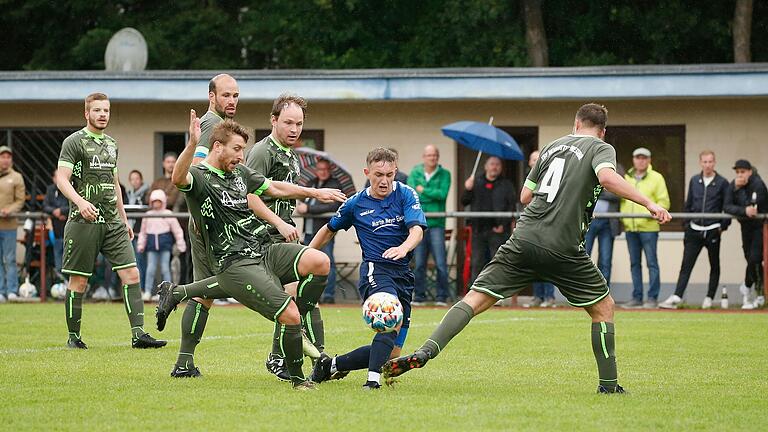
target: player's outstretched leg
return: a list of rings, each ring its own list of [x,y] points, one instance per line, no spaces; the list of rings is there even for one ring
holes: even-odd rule
[[[439,325],[421,347],[412,354],[389,360],[384,366],[382,370],[387,383],[391,383],[390,379],[398,376],[410,370],[423,367],[431,359],[436,357],[455,336],[459,334],[475,315],[485,311],[499,300],[489,295],[475,291],[470,291],[465,298],[454,305],[446,314]]]
[[[230,296],[219,286],[218,279],[214,276],[185,285],[177,285],[168,281],[163,281],[158,286],[158,294],[159,298],[156,310],[156,322],[158,330],[164,330],[169,315],[177,308],[178,304],[183,301],[195,298],[212,299],[226,298]]]
[[[625,393],[625,390],[618,384],[615,351],[615,326],[613,320],[614,301],[610,295],[604,298],[595,304],[585,308],[588,313],[592,318],[591,333],[591,339],[593,351],[597,364],[599,377],[598,393]]]

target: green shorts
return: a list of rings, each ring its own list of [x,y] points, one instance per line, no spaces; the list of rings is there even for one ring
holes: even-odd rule
[[[80,223],[68,221],[65,226],[64,235],[64,250],[62,266],[62,273],[91,277],[97,255],[101,252],[111,264],[113,271],[137,266],[134,250],[126,227],[122,222],[102,224],[94,224]]]
[[[273,243],[268,248],[265,254],[264,261],[268,271],[274,274],[283,286],[284,285],[300,280],[298,270],[298,263],[302,255],[310,247],[295,243]]]
[[[203,238],[196,227],[193,219],[190,217],[188,225],[188,231],[190,239],[190,248],[192,261],[194,281],[199,281],[214,276],[215,274],[213,267],[210,261],[210,256],[209,252],[206,248]]]
[[[515,295],[534,282],[552,282],[572,306],[585,307],[596,303],[609,294],[609,288],[604,278],[592,261],[585,253],[575,256],[565,255],[516,238],[514,234],[505,244],[501,246],[493,258],[483,269],[470,289],[501,299]]]

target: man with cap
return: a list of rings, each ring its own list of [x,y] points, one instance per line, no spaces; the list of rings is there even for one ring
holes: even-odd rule
[[[658,222],[654,219],[624,218],[623,221],[630,258],[631,272],[633,286],[632,299],[623,306],[629,308],[635,308],[642,307],[652,309],[657,307],[660,288],[660,274],[657,256],[657,244],[660,227]],[[668,191],[664,177],[652,168],[650,150],[642,146],[633,151],[633,168],[627,171],[624,178],[641,193],[665,209],[669,210],[670,202]],[[649,213],[646,208],[626,199],[621,202],[620,212],[630,214]],[[644,252],[649,272],[649,286],[646,301],[643,301],[643,283],[641,257]]]
[[[7,215],[20,211],[23,207],[26,193],[24,181],[21,174],[13,169],[13,153],[11,148],[7,146],[0,146],[0,304],[8,299],[12,300],[17,297],[18,287],[18,279],[16,257],[17,229],[17,219]]]
[[[768,192],[765,184],[749,161],[742,159],[735,162],[733,168],[737,176],[727,189],[725,201],[725,211],[736,216],[740,216],[739,221],[741,226],[742,242],[743,251],[747,264],[744,283],[739,287],[743,298],[742,309],[752,309],[762,307],[765,303],[765,297],[762,261],[762,229],[763,221],[755,218],[758,213],[768,213]],[[753,285],[756,292],[756,299],[751,302],[751,289]]]
[[[710,274],[707,294],[702,303],[702,309],[710,309],[720,280],[720,256],[721,232],[726,230],[730,223],[731,219],[712,219],[699,218],[686,221],[683,256],[675,293],[658,305],[662,309],[676,309],[682,304],[685,291],[692,271],[698,256],[703,247],[707,249],[710,266]],[[689,184],[687,197],[684,208],[685,213],[722,213],[724,207],[726,192],[729,187],[728,181],[715,171],[715,153],[710,150],[703,150],[699,156],[699,163],[702,171],[691,178]]]

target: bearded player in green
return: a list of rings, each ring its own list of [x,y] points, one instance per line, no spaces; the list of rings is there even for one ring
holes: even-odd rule
[[[452,338],[459,334],[472,318],[488,309],[499,300],[516,294],[536,280],[555,284],[571,305],[584,308],[592,319],[591,336],[593,352],[597,362],[599,377],[598,393],[625,393],[618,383],[614,346],[614,303],[606,282],[585,251],[584,237],[592,217],[595,203],[603,188],[646,207],[654,218],[663,224],[672,219],[667,211],[637,191],[616,173],[615,148],[603,141],[607,119],[607,110],[602,105],[586,104],[579,109],[575,118],[573,133],[554,141],[543,148],[539,159],[527,178],[520,199],[526,207],[511,237],[499,250],[478,276],[467,295],[450,309],[434,332],[415,353],[388,361],[382,369],[387,382],[411,369],[423,367],[443,350]]]
[[[117,166],[118,150],[116,141],[104,133],[110,118],[110,101],[104,93],[93,93],[85,98],[85,118],[88,125],[64,139],[58,163],[58,168],[55,179],[58,189],[69,199],[71,211],[65,227],[62,272],[70,277],[65,300],[66,318],[69,335],[67,347],[79,349],[88,349],[80,334],[83,296],[97,256],[101,251],[121,278],[126,312],[131,326],[133,348],[158,348],[166,345],[166,341],[156,340],[144,331],[144,311],[135,256],[131,242],[134,234],[127,222],[118,177]]]
[[[322,252],[294,243],[273,244],[267,232],[267,226],[254,216],[254,212],[271,223],[279,222],[279,218],[270,212],[257,196],[263,193],[284,198],[312,197],[325,201],[345,201],[345,196],[337,190],[303,188],[289,183],[271,181],[240,164],[248,135],[241,126],[230,120],[216,124],[211,134],[211,151],[202,163],[191,167],[194,151],[201,134],[199,121],[192,109],[190,116],[190,141],[177,161],[171,180],[187,195],[190,211],[203,238],[210,261],[216,276],[190,284],[176,286],[166,281],[161,285],[157,324],[181,301],[194,297],[209,298],[233,297],[242,304],[269,319],[284,324],[284,330],[280,339],[280,348],[286,360],[291,382],[296,389],[313,388],[313,384],[305,379],[302,370],[303,357],[300,316],[314,307],[322,292],[329,269],[329,259]],[[200,376],[200,372],[194,365],[190,354],[182,364],[177,363],[171,376],[184,377]],[[191,324],[192,333],[196,333],[198,324],[203,328],[207,317],[207,309],[197,302],[196,312]],[[282,288],[282,284],[300,282],[295,301]]]

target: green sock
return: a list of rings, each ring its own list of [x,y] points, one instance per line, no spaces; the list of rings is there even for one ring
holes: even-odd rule
[[[283,329],[281,333],[280,342],[281,352],[285,358],[286,366],[291,377],[291,381],[295,383],[304,381],[305,379],[302,368],[303,362],[303,355],[301,331],[301,324],[295,325],[282,325]]]
[[[172,293],[173,298],[179,303],[185,300],[191,299],[195,297],[209,299],[216,299],[230,297],[219,286],[218,279],[214,276],[185,285],[178,285],[173,288]]]
[[[615,354],[615,334],[614,323],[604,322],[592,323],[591,332],[592,348],[597,362],[599,377],[599,383],[610,391],[615,390],[617,383],[617,372]]]
[[[318,350],[322,352],[325,346],[324,331],[324,325],[320,310],[316,305],[315,307],[303,316],[303,324],[308,337]]]
[[[324,291],[328,276],[326,275],[315,275],[310,273],[302,279],[300,279],[297,289],[297,294],[296,303],[300,313],[302,316],[314,309]]]
[[[144,322],[144,304],[142,298],[140,283],[130,284],[131,285],[123,284],[123,295],[126,312],[128,316],[131,327],[132,337],[136,338],[146,333],[143,328]]]
[[[446,314],[440,323],[420,349],[427,352],[430,358],[435,358],[450,341],[455,336],[460,333],[473,317],[474,315],[473,309],[463,301],[458,301]]]
[[[65,307],[66,319],[70,340],[78,340],[81,338],[80,333],[82,313],[82,309],[83,293],[66,290]]]
[[[189,300],[184,310],[181,322],[181,344],[176,366],[183,367],[189,369],[194,368],[194,352],[202,337],[206,324],[209,313],[209,310],[203,305],[193,300]]]

